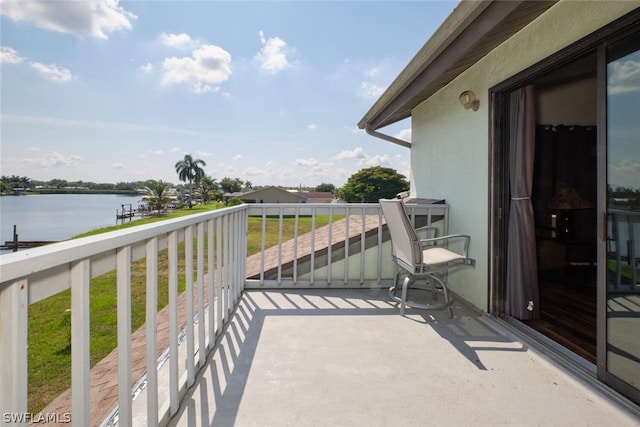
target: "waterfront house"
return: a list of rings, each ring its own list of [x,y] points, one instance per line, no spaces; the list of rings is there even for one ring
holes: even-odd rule
[[[564,358],[578,364],[586,362],[598,379],[639,403],[640,397],[640,287],[636,268],[640,265],[640,201],[622,203],[613,197],[615,188],[625,184],[640,190],[640,146],[638,122],[640,111],[640,1],[462,1],[359,122],[359,127],[372,135],[408,148],[411,153],[411,197],[444,199],[453,207],[450,218],[451,232],[471,234],[477,268],[465,270],[451,279],[451,288],[481,311],[512,320],[513,324],[543,342],[549,338],[571,350]],[[384,127],[411,118],[411,142],[386,134]]]

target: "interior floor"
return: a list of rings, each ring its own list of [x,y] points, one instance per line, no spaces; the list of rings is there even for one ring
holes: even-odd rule
[[[533,321],[524,321],[525,324],[557,342],[592,363],[596,364],[596,290],[594,266],[567,266],[566,269],[547,271],[540,275],[539,281],[541,318]]]

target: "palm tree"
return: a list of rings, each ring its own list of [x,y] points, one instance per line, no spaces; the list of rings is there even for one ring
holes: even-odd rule
[[[196,193],[199,194],[203,204],[207,203],[212,197],[215,199],[215,194],[218,188],[218,184],[214,178],[205,175],[202,178],[198,186],[197,185]]]
[[[206,166],[206,163],[200,159],[193,159],[191,155],[185,155],[184,159],[175,164],[176,171],[181,181],[189,183],[189,200],[188,205],[190,209],[192,205],[193,183],[199,183],[205,173],[202,167]]]
[[[161,211],[171,200],[168,194],[172,184],[165,182],[161,181],[149,180],[144,188],[147,194],[142,199],[148,202],[152,210]]]

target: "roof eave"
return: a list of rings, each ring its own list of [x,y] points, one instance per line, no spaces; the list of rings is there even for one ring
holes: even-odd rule
[[[412,109],[443,87],[479,60],[496,46],[526,25],[551,6],[556,0],[542,1],[514,0],[510,1],[489,1],[465,0],[459,4],[361,120],[357,125],[362,129],[375,130],[409,117]]]
[[[386,106],[408,87],[411,82],[448,46],[492,1],[472,0],[474,1],[461,1],[454,9],[440,26],[411,60],[360,121],[357,126],[363,130],[367,124],[372,122]]]

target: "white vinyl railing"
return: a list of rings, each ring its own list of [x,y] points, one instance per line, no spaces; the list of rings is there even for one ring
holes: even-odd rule
[[[117,297],[118,397],[116,419],[119,425],[131,426],[134,418],[132,391],[131,270],[133,261],[145,259],[146,267],[146,367],[145,389],[146,401],[143,417],[147,425],[166,425],[171,416],[178,411],[181,399],[194,382],[197,371],[202,367],[245,287],[365,286],[383,281],[382,265],[391,261],[382,258],[383,221],[378,204],[248,204],[135,227],[0,256],[0,415],[8,414],[17,425],[26,425],[28,419],[19,414],[27,414],[28,376],[27,371],[29,305],[66,290],[71,289],[71,377],[72,395],[71,420],[74,425],[92,425],[90,379],[90,280],[115,269]],[[168,273],[168,303],[169,343],[162,363],[158,360],[157,313],[159,265],[159,257],[166,257]],[[448,231],[448,205],[407,205],[411,216],[429,224],[437,221],[443,232]],[[258,253],[247,258],[249,221],[259,221]],[[277,241],[272,248],[267,248],[267,225],[275,221]],[[184,243],[184,271],[180,273],[178,248]],[[298,226],[302,220],[311,222],[310,232],[302,234]],[[328,225],[320,228],[316,223],[319,215],[328,215]],[[293,224],[293,237],[287,235],[285,223]],[[184,280],[185,292],[179,296],[178,287]],[[182,315],[179,306],[180,298],[185,298]],[[180,323],[180,316],[187,320],[183,328]]]
[[[117,272],[118,425],[132,425],[131,336],[131,268],[133,261],[146,257],[146,364],[155,368],[157,364],[157,324],[158,258],[161,250],[168,249],[169,372],[169,383],[160,387],[170,389],[167,402],[158,402],[158,382],[157,369],[147,369],[147,418],[149,425],[163,424],[178,410],[181,396],[193,384],[198,367],[203,366],[208,351],[212,348],[243,288],[246,254],[247,206],[238,206],[55,244],[0,256],[0,414],[23,426],[28,422],[27,393],[27,332],[29,305],[71,288],[71,319],[72,397],[71,420],[74,425],[87,426],[94,424],[90,419],[90,336],[89,331],[90,309],[89,299],[91,279],[113,270]],[[186,322],[186,356],[179,364],[178,355],[179,338],[178,285],[181,279],[185,281],[185,302]],[[179,277],[178,246],[184,241],[184,276]],[[196,313],[201,321],[193,322]],[[205,241],[208,246],[205,260]]]
[[[630,277],[630,288],[637,289],[640,285],[638,285],[639,278],[637,272],[637,266],[640,262],[640,212],[636,211],[620,210],[616,210],[610,209],[607,216],[608,244],[607,251],[611,260],[615,260],[615,288],[619,287],[622,282],[622,268],[625,264],[629,267]]]
[[[380,285],[384,279],[390,279],[383,271],[383,265],[390,265],[390,248],[386,254],[382,247],[384,223],[379,204],[252,204],[249,208],[249,217],[261,219],[262,238],[258,257],[249,259],[249,276],[245,283],[245,288],[268,287],[327,287],[331,286],[356,287]],[[418,217],[421,225],[438,225],[445,235],[448,230],[448,204],[406,204],[407,209],[414,225]],[[275,222],[278,239],[277,245],[269,249],[265,241],[267,221]],[[293,222],[293,237],[285,242],[282,236],[286,217]],[[304,217],[310,219],[311,230],[303,235],[298,234],[299,224]],[[329,224],[320,228],[315,220],[323,215]]]

